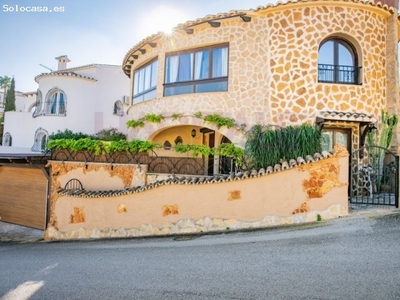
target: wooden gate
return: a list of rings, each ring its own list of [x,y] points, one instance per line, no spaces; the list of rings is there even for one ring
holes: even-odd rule
[[[44,167],[20,166],[14,166],[0,165],[0,215],[1,221],[44,230],[46,225],[47,198],[48,190],[48,181],[45,169]]]

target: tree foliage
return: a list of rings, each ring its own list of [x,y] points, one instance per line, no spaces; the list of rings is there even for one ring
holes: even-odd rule
[[[5,106],[4,110],[5,112],[10,111],[14,111],[16,110],[15,99],[15,82],[14,77],[11,81],[11,85],[9,90],[8,88],[5,98]]]
[[[7,90],[11,83],[11,78],[7,76],[0,76],[0,88],[4,89],[3,90],[3,102],[5,102],[5,98],[7,93]]]

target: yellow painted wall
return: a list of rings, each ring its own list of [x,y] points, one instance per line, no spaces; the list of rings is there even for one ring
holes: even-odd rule
[[[348,168],[348,153],[339,152],[332,157],[292,169],[258,177],[229,182],[197,185],[167,185],[128,195],[104,198],[83,198],[58,195],[53,191],[51,210],[51,218],[46,234],[46,239],[56,239],[154,235],[210,231],[254,227],[264,227],[274,225],[316,221],[317,213],[326,219],[346,215],[348,210],[347,194]],[[54,176],[53,185],[57,185],[57,176]]]

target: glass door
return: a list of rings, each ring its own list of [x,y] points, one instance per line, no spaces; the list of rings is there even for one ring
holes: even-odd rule
[[[326,128],[325,128],[322,131],[322,150],[329,151],[333,151],[335,145],[341,145],[345,147],[349,151],[347,152],[351,153],[351,130],[349,129]]]

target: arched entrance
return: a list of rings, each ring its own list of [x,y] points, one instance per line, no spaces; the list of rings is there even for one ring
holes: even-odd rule
[[[152,171],[157,172],[162,169],[159,162],[161,159],[169,164],[169,168],[163,168],[163,173],[169,173],[165,170],[173,170],[174,173],[179,172],[183,169],[185,169],[185,164],[189,163],[197,165],[196,172],[192,175],[199,174],[198,166],[202,165],[203,167],[201,175],[212,176],[216,174],[228,174],[232,171],[234,164],[233,160],[228,157],[214,157],[214,155],[204,156],[200,154],[193,157],[191,152],[187,153],[179,153],[174,150],[174,147],[178,144],[206,145],[211,148],[217,147],[222,143],[231,143],[231,140],[218,131],[211,128],[195,125],[186,125],[172,126],[159,131],[151,137],[151,140],[162,146],[160,148],[155,150],[153,155],[158,157],[157,164],[153,163],[149,167],[158,166]],[[188,174],[193,171],[191,166],[190,171],[184,172]],[[176,165],[180,165],[178,172]]]
[[[234,159],[231,157],[221,156],[219,159],[219,165],[220,173],[223,174],[230,174],[228,173],[234,172],[234,165],[235,167]],[[220,143],[221,144],[228,143],[232,143],[230,139],[225,136],[224,135]]]

